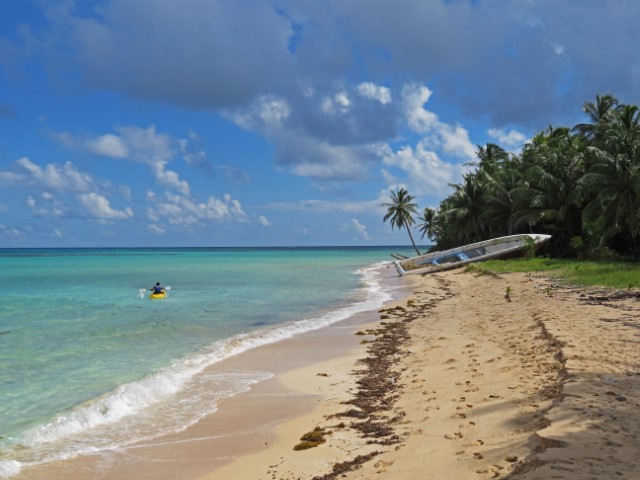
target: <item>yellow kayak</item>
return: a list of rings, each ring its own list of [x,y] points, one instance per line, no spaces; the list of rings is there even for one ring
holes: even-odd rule
[[[163,289],[161,293],[151,293],[149,296],[150,299],[163,299],[166,297],[166,293]]]

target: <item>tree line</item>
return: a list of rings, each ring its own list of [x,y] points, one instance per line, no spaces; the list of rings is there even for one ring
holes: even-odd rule
[[[501,236],[522,233],[541,233],[553,235],[548,246],[549,254],[556,257],[600,258],[640,258],[640,115],[638,106],[622,104],[612,95],[597,95],[595,102],[587,102],[582,106],[590,121],[570,127],[550,127],[535,135],[516,155],[493,143],[478,147],[472,172],[463,175],[462,183],[449,185],[454,189],[435,209],[425,207],[420,217],[414,198],[403,188],[391,193],[390,202],[382,205],[388,209],[383,221],[390,220],[392,227],[406,228],[414,245],[411,228],[417,221],[422,237],[428,236],[434,243],[434,249],[440,250]]]

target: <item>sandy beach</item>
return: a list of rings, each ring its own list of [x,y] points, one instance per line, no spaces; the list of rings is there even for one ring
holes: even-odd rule
[[[202,478],[208,480],[227,478],[284,479],[341,478],[374,479],[472,479],[476,478],[569,479],[639,478],[640,466],[636,443],[640,430],[640,418],[636,413],[640,400],[638,333],[640,306],[634,294],[567,286],[538,275],[512,274],[497,276],[477,276],[457,270],[417,279],[410,297],[380,310],[382,326],[369,330],[369,358],[375,357],[376,346],[396,344],[398,350],[386,352],[389,365],[338,362],[314,365],[283,375],[282,383],[302,392],[323,392],[323,402],[311,412],[277,427],[277,440],[261,452],[241,458]],[[317,428],[325,433],[325,443],[301,452],[292,450],[304,433]],[[378,384],[376,368],[386,369],[387,390]],[[345,369],[362,383],[354,385]],[[405,327],[385,329],[395,323]]]
[[[373,313],[233,358],[215,368],[239,370],[260,365],[276,376],[221,404],[218,412],[186,431],[105,455],[90,456],[26,471],[17,478],[192,479],[450,479],[518,478],[527,479],[634,479],[640,476],[636,442],[640,431],[640,417],[636,413],[640,404],[639,351],[640,304],[633,292],[616,292],[564,285],[543,276],[530,274],[478,275],[457,270],[428,276],[404,277],[410,294]],[[295,450],[303,437],[318,441],[317,447]]]

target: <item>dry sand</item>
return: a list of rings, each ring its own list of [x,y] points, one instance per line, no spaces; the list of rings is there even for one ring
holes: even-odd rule
[[[186,432],[120,452],[51,465],[41,472],[25,472],[21,478],[182,479],[214,480],[347,479],[602,479],[639,479],[640,391],[640,303],[634,294],[565,286],[541,276],[520,274],[481,276],[456,270],[422,277],[404,277],[413,293],[372,315],[260,349],[215,368],[254,368],[259,364],[277,375],[247,392],[222,403],[218,412]],[[325,441],[314,448],[294,451],[303,434],[316,430]]]
[[[203,480],[228,479],[465,479],[507,478],[530,479],[640,479],[640,457],[638,451],[640,388],[640,303],[634,294],[564,286],[541,276],[519,274],[480,276],[458,270],[419,278],[411,297],[380,311],[383,331],[371,326],[365,338],[371,340],[368,363],[351,365],[345,361],[314,365],[283,375],[281,381],[292,389],[324,395],[319,407],[276,428],[277,439],[261,452],[243,457],[205,476]],[[292,450],[303,434],[318,427],[326,432],[324,444],[302,451]]]

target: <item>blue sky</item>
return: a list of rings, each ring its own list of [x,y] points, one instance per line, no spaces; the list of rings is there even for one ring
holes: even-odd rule
[[[584,120],[581,105],[609,92],[625,103],[640,104],[640,2],[633,0],[325,0],[77,0],[0,0],[0,247],[389,245],[408,243],[406,233],[395,231],[381,221],[390,190],[402,186],[415,196],[420,208],[436,206],[450,191],[449,183],[459,182],[478,145],[492,142],[517,152],[530,136],[550,125],[573,125]]]

